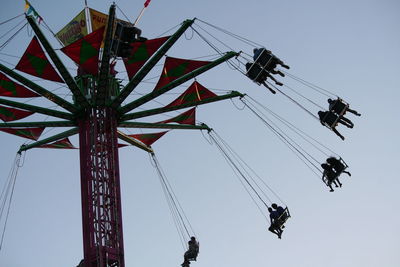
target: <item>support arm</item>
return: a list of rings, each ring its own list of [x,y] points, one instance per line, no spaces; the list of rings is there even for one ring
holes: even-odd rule
[[[145,128],[166,129],[177,129],[198,130],[211,130],[206,124],[196,125],[173,124],[164,124],[152,123],[134,122],[130,122],[124,121],[119,124],[119,127],[130,128]]]
[[[64,112],[49,109],[27,104],[22,103],[9,100],[3,99],[0,98],[0,104],[2,104],[13,107],[20,108],[26,110],[43,114],[51,116],[69,120],[74,120],[74,116],[72,114]]]
[[[151,58],[138,72],[122,90],[116,99],[111,103],[111,107],[116,108],[120,106],[121,104],[144,78],[157,63],[162,57],[169,49],[180,37],[186,30],[188,28],[194,23],[195,19],[191,20],[185,20],[180,27],[164,44]]]
[[[139,112],[127,114],[124,115],[120,118],[124,121],[132,119],[135,119],[159,114],[167,112],[195,106],[201,105],[214,102],[232,98],[237,97],[242,97],[245,95],[235,91],[231,92],[231,93],[221,96],[214,97],[199,101],[181,105],[165,108],[158,108]]]
[[[22,122],[4,123],[0,123],[0,128],[9,128],[30,127],[71,127],[76,126],[76,123],[75,123],[71,121],[44,121],[40,122]]]
[[[22,145],[19,150],[18,153],[46,144],[57,141],[58,140],[71,136],[77,133],[78,133],[78,128],[74,128],[64,132],[45,139],[38,141],[28,145]]]
[[[30,24],[33,30],[43,46],[52,60],[60,74],[71,91],[75,97],[78,104],[83,107],[89,107],[90,105],[82,92],[79,88],[75,81],[66,68],[55,52],[46,38],[36,23],[35,19],[31,16],[27,16],[28,23]]]

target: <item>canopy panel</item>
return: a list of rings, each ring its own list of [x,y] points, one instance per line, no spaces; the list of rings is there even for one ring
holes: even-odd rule
[[[203,100],[214,97],[217,97],[217,95],[206,88],[196,81],[194,81],[185,92],[180,95],[179,97],[165,107],[172,107],[184,104],[190,104]]]
[[[36,36],[34,36],[25,52],[15,68],[16,69],[31,75],[48,80],[62,83],[64,82],[53,67],[42,49]]]
[[[148,40],[143,42],[135,42],[131,43],[132,51],[130,56],[124,59],[124,63],[130,80],[137,72],[154,53],[169,39],[169,36],[166,37],[163,37],[155,39]]]
[[[98,75],[98,67],[99,51],[103,40],[103,36],[105,27],[104,26],[89,34],[67,46],[60,50],[74,61],[84,71],[82,72],[94,75]]]
[[[210,63],[209,61],[198,61],[192,60],[167,57],[164,65],[162,73],[158,82],[154,89],[154,91],[164,86],[182,76]]]
[[[34,140],[38,140],[45,128],[43,127],[39,127],[37,128],[0,128],[0,132],[1,131],[19,136]]]
[[[78,148],[74,147],[68,138],[65,138],[58,141],[54,142],[50,144],[45,144],[38,147],[40,148],[45,148],[62,149],[76,149]]]
[[[169,131],[163,131],[165,132],[151,133],[142,134],[138,134],[128,135],[131,137],[136,139],[140,141],[148,146],[152,146],[151,145],[165,134]]]
[[[0,119],[4,121],[5,122],[18,120],[29,116],[35,113],[33,112],[27,111],[13,108],[9,107],[1,106],[0,104]]]
[[[181,124],[186,124],[195,125],[195,114],[196,108],[193,108],[173,118],[158,122],[156,123],[161,123],[159,124],[166,123],[175,122]]]
[[[35,97],[39,97],[40,95],[15,82],[8,78],[7,76],[0,72],[0,96],[13,97],[24,98]]]

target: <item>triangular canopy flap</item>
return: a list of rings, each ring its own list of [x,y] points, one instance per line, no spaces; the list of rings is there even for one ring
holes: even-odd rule
[[[37,128],[0,128],[0,132],[1,131],[19,136],[34,140],[38,140],[45,128],[43,127],[39,127]]]
[[[9,107],[1,106],[0,104],[0,119],[6,122],[18,120],[29,116],[33,114],[35,113],[33,112],[27,111],[13,108]]]
[[[176,99],[165,107],[172,107],[185,104],[190,104],[195,103],[199,101],[214,97],[218,96],[217,95],[206,88],[196,81],[194,81],[187,90],[183,93]]]
[[[83,73],[88,73],[94,75],[98,74],[99,51],[103,40],[103,36],[105,27],[104,26],[89,34],[69,45],[61,49],[61,51],[71,58],[74,62],[78,64],[81,69],[85,72]]]
[[[196,108],[193,108],[173,118],[158,122],[159,124],[166,123],[175,122],[179,124],[184,124],[195,125],[195,114]]]
[[[15,82],[10,79],[4,74],[0,72],[0,96],[11,97],[27,98],[32,97],[39,97],[40,95]]]
[[[169,36],[166,37],[164,37],[143,41],[145,42],[135,42],[131,43],[132,50],[131,54],[128,58],[124,58],[124,63],[130,80],[145,63],[169,38]]]
[[[34,36],[27,49],[23,55],[15,68],[16,69],[34,76],[48,80],[58,82],[64,82],[55,70],[47,58],[36,37]]]
[[[73,145],[68,138],[65,138],[58,141],[49,144],[45,144],[38,147],[40,148],[45,148],[62,149],[77,149]]]
[[[131,137],[136,139],[140,141],[148,146],[152,146],[151,145],[165,134],[169,131],[163,131],[165,132],[152,133],[142,134],[138,134],[128,135]]]
[[[120,148],[128,146],[127,144],[123,144],[119,143],[117,144],[118,148]]]
[[[209,61],[198,61],[192,60],[167,57],[164,65],[162,73],[158,82],[154,89],[154,91],[164,86],[180,77],[210,63]]]

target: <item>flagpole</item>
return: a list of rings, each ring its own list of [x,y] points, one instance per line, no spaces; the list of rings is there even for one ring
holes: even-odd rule
[[[146,8],[147,7],[143,7],[139,15],[136,19],[134,23],[133,24],[135,27],[136,25],[142,16]]]
[[[87,0],[83,1],[85,2],[85,6],[84,11],[85,9],[85,14],[86,24],[87,32],[89,35],[92,31],[92,27],[91,23],[90,12],[87,2]]]
[[[147,8],[150,3],[151,0],[146,0],[144,4],[144,6],[141,11],[139,15],[136,19],[134,23],[133,22],[133,26],[136,26],[137,22],[138,23],[142,16],[144,12]]]

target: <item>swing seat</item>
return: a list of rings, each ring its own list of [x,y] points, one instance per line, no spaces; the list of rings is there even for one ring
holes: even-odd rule
[[[267,74],[263,68],[261,68],[259,64],[253,63],[252,63],[250,67],[247,69],[246,76],[248,76],[248,77],[259,85],[260,85],[267,80]]]
[[[268,70],[272,63],[275,56],[271,53],[267,52],[268,51],[264,48],[261,48],[262,52],[259,55],[255,60],[255,64],[259,64],[261,67],[262,68]]]
[[[278,225],[281,229],[281,227],[284,226],[285,222],[291,217],[290,214],[290,213],[287,207],[283,210],[285,211],[280,215],[276,221],[277,223],[277,227]]]
[[[347,163],[340,157],[339,160],[341,164],[341,169],[339,170],[337,170],[337,174],[336,178],[338,178],[348,167]]]
[[[331,106],[330,105],[329,111],[333,112],[339,115],[339,116],[343,116],[346,112],[349,107],[349,104],[343,101],[342,99],[338,98],[339,99],[335,100],[335,104]]]
[[[322,122],[323,120],[324,125],[331,129],[336,127],[337,124],[339,120],[339,116],[335,114],[331,111],[330,111],[324,116]]]

